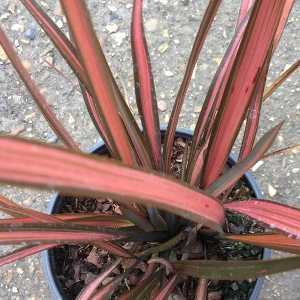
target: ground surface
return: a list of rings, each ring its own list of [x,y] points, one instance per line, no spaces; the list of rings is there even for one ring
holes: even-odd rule
[[[75,79],[51,43],[18,1],[12,0],[2,0],[0,6],[0,16],[1,24],[17,48],[25,64],[62,121],[84,150],[97,143],[98,137],[88,116]],[[169,116],[171,108],[198,25],[207,1],[183,0],[169,1],[165,0],[145,1],[145,19],[160,111],[161,122],[165,123]],[[98,34],[113,70],[126,93],[134,113],[138,111],[133,104],[133,80],[129,47],[129,29],[132,0],[113,0],[107,1],[89,0],[88,2]],[[43,119],[28,93],[4,55],[0,49],[0,134],[7,134],[24,136],[53,143],[57,140]],[[201,57],[181,118],[180,127],[194,128],[198,111],[211,79],[233,32],[238,10],[239,0],[224,0]],[[300,81],[298,71],[266,103],[263,110],[260,134],[285,118],[286,122],[273,148],[281,147],[299,142],[300,132]],[[300,181],[300,155],[291,154],[284,157],[280,156],[267,160],[255,171],[255,175],[264,192],[265,197],[300,207],[299,185]],[[38,255],[2,268],[0,274],[0,299],[50,299],[48,288],[43,277]],[[300,25],[300,1],[297,1],[290,18],[284,36],[272,62],[270,79],[275,77],[290,64],[296,61],[300,52],[300,41],[299,37]],[[291,272],[286,274],[267,277],[260,299],[274,299],[295,300],[300,299],[300,272]],[[53,194],[37,191],[1,186],[0,191],[10,198],[29,207],[45,210]],[[65,21],[55,0],[39,1],[59,26],[66,30]],[[71,80],[67,80],[46,64],[45,60],[59,68]],[[10,248],[1,249],[2,254]]]

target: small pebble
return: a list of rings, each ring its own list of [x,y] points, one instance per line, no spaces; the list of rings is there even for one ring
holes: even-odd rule
[[[174,74],[174,73],[168,70],[164,70],[164,74],[168,77],[172,77]]]
[[[169,114],[165,114],[164,118],[164,122],[167,123],[169,121],[170,115]]]
[[[13,275],[10,269],[8,272],[7,271],[5,275],[4,273],[4,279],[6,284],[8,284],[12,281]]]
[[[63,28],[63,23],[61,19],[59,19],[56,23],[56,24],[60,29]]]
[[[24,203],[22,204],[28,207],[31,207],[32,203],[33,205],[33,200],[30,198],[25,199],[22,203]]]
[[[117,8],[115,6],[108,4],[108,6],[107,6],[110,11],[112,12],[116,12],[117,10]]]
[[[50,136],[47,140],[47,143],[53,144],[58,142],[58,137],[55,135]]]
[[[47,55],[45,59],[45,60],[47,63],[49,67],[53,65],[54,63],[54,59],[53,55]]]
[[[250,169],[254,172],[260,168],[264,163],[264,162],[260,160],[261,161],[259,161]]]
[[[32,26],[26,30],[24,34],[26,38],[30,40],[34,40],[36,37],[36,28]]]
[[[268,192],[271,197],[273,197],[277,194],[277,190],[270,184],[268,184]]]
[[[18,23],[14,24],[11,26],[11,30],[14,31],[23,32],[24,30],[24,25],[20,24],[16,24]]]
[[[147,20],[145,23],[145,27],[146,31],[152,32],[156,30],[158,26],[158,19],[150,18],[152,19]]]
[[[68,123],[70,124],[74,124],[75,122],[75,120],[73,116],[71,115],[69,115]]]
[[[293,172],[295,174],[300,172],[300,168],[293,168],[292,170],[292,174]]]
[[[113,23],[112,24],[108,24],[106,27],[106,29],[109,33],[113,33],[117,32],[119,28],[117,24]]]
[[[14,14],[16,9],[16,3],[15,2],[11,2],[8,6],[7,10],[12,14]]]
[[[7,60],[7,56],[3,48],[0,46],[0,60],[4,60],[3,61]]]
[[[22,62],[24,67],[29,71],[31,68],[31,62],[27,60],[23,60]]]
[[[161,32],[163,37],[165,38],[169,38],[169,33],[168,29],[163,29],[165,30],[161,30],[163,31]]]
[[[15,47],[18,48],[20,45],[19,41],[16,39],[14,42]]]
[[[278,135],[277,138],[279,143],[282,144],[284,139],[282,135]]]
[[[166,101],[162,100],[161,100],[159,101],[158,102],[158,109],[163,112],[166,111],[167,107],[167,105]]]
[[[194,107],[194,112],[196,113],[200,113],[202,108],[202,106],[200,105],[198,105]]]
[[[170,46],[166,43],[161,44],[158,48],[158,50],[161,54],[162,53],[166,52],[169,47]]]
[[[218,57],[217,57],[212,60],[215,62],[218,66],[222,60],[222,58]]]
[[[112,37],[115,42],[117,46],[120,46],[123,42],[126,37],[126,33],[124,32],[115,32],[117,33],[114,33],[113,32]]]
[[[3,20],[7,20],[9,18],[10,14],[9,13],[5,13],[1,15],[0,18],[1,22]]]

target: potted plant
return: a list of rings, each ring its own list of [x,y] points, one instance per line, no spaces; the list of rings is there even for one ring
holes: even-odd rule
[[[267,153],[283,123],[270,129],[255,143],[262,102],[299,66],[299,60],[285,72],[266,91],[265,84],[272,55],[277,46],[294,1],[275,0],[265,1],[242,1],[235,34],[211,84],[194,132],[188,133],[177,130],[178,119],[197,60],[221,1],[210,0],[200,26],[166,131],[160,130],[154,87],[142,20],[142,0],[135,0],[132,13],[131,36],[136,88],[136,99],[142,123],[142,130],[132,115],[118,87],[96,36],[84,1],[60,1],[68,22],[71,40],[66,37],[34,0],[20,0],[38,22],[68,63],[78,78],[88,111],[104,143],[99,145],[89,154],[84,154],[56,117],[24,67],[4,32],[0,29],[0,44],[64,147],[57,147],[13,137],[0,137],[0,182],[52,189],[60,192],[51,207],[51,215],[23,207],[4,197],[0,197],[0,209],[12,217],[0,220],[0,244],[27,244],[21,248],[0,258],[0,266],[47,249],[46,268],[55,299],[169,299],[206,299],[207,295],[212,299],[257,299],[260,285],[255,279],[266,275],[300,268],[300,256],[270,260],[264,247],[300,254],[300,213],[298,209],[262,199],[252,179],[246,173],[257,161],[272,153]],[[245,129],[238,159],[234,163],[230,157],[231,150],[244,122]]]

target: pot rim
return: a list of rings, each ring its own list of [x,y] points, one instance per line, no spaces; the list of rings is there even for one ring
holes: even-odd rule
[[[64,295],[60,291],[58,279],[55,277],[52,265],[51,259],[51,255],[49,250],[45,250],[40,254],[41,258],[42,268],[45,275],[45,278],[49,287],[52,298],[56,300],[65,300]],[[251,172],[247,172],[243,175],[247,183],[252,189],[255,195],[258,199],[262,198],[262,193],[257,183],[255,178]],[[256,280],[256,283],[249,300],[257,300],[261,291],[263,284],[265,278],[261,277]],[[51,199],[48,205],[47,209],[47,213],[52,214],[55,208],[56,202],[58,198],[59,194],[57,192]],[[177,129],[176,134],[185,137],[189,137],[193,135],[193,131],[188,129]],[[264,248],[262,258],[262,260],[266,260],[271,258],[272,253],[271,249]],[[98,143],[89,149],[88,153],[94,152],[105,145],[101,139]],[[234,155],[230,155],[228,163],[232,166],[237,160]],[[164,135],[166,131],[166,127],[162,125],[161,129],[161,133]]]

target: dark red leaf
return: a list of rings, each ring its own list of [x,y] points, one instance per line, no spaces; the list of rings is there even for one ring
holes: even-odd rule
[[[70,31],[74,40],[83,65],[95,96],[96,106],[103,116],[103,121],[106,128],[105,132],[112,137],[110,144],[115,154],[115,157],[120,157],[123,162],[129,165],[135,165],[135,160],[129,140],[125,128],[119,115],[115,87],[111,79],[111,74],[92,24],[85,2],[81,1],[72,1],[60,0],[67,18]]]
[[[295,256],[286,258],[270,260],[252,260],[248,261],[244,260],[240,261],[236,260],[227,261],[199,260],[177,261],[173,263],[176,270],[181,274],[199,278],[204,278],[214,280],[239,280],[253,279],[264,276],[277,273],[293,270],[300,268],[300,256]]]
[[[273,1],[256,1],[253,8],[248,24],[237,54],[231,74],[227,83],[222,101],[221,107],[218,113],[217,120],[213,130],[211,143],[209,149],[202,182],[204,187],[209,186],[222,172],[227,160],[233,144],[244,119],[245,114],[248,108],[251,97],[257,78],[258,73],[264,62],[273,41],[280,19],[282,15],[285,1],[281,0]]]
[[[200,278],[199,280],[198,278],[198,283],[197,287],[195,300],[206,300],[207,298],[208,282],[208,280],[206,279]]]
[[[111,154],[113,154],[112,145],[111,147],[110,141],[111,137],[107,134],[106,129],[104,123],[101,119],[100,115],[98,111],[93,98],[83,84],[80,83],[81,91],[82,91],[82,95],[85,101],[87,109],[94,124],[96,129],[97,129],[105,144]]]
[[[29,217],[22,217],[6,219],[0,219],[0,225],[9,224],[32,223],[40,223],[38,222],[50,223],[51,221],[60,222],[70,222],[83,225],[92,226],[100,226],[114,228],[120,228],[133,226],[133,224],[129,221],[120,216],[112,216],[92,213],[90,214],[81,213],[79,214],[64,214],[48,215],[44,214],[38,215],[33,214]],[[32,213],[29,211],[28,216]],[[26,211],[21,211],[25,214]],[[37,213],[36,211],[33,212]]]
[[[36,143],[30,143],[20,139],[8,138],[0,138],[0,181],[37,186],[45,188],[54,188],[72,194],[79,194],[87,196],[112,196],[125,203],[131,203],[135,202],[160,208],[197,222],[204,224],[218,230],[223,223],[224,217],[223,207],[214,199],[201,192],[188,187],[179,182],[158,175],[127,167],[109,159],[99,158],[93,155],[76,154],[65,150]]]
[[[241,146],[238,160],[244,159],[251,151],[255,142],[255,139],[257,132],[261,110],[262,103],[262,99],[263,95],[268,72],[270,63],[271,55],[273,49],[271,47],[269,54],[266,58],[255,87],[251,96],[250,105],[247,113],[247,117],[244,134],[242,144]]]
[[[58,244],[53,243],[51,244],[47,244],[28,246],[24,247],[4,255],[0,257],[0,266],[1,266],[15,262],[28,256],[30,256],[45,250],[47,250],[57,246]]]
[[[111,137],[106,130],[105,125],[101,118],[101,114],[97,108],[94,100],[92,96],[93,91],[87,78],[84,68],[83,68],[73,45],[64,34],[42,9],[34,0],[22,0],[23,4],[38,22],[57,48],[75,73],[79,78],[83,96],[88,110],[95,126],[109,148],[111,151],[111,147],[110,143]],[[146,152],[141,152],[143,146],[143,142],[141,138],[139,139],[140,132],[132,115],[128,109],[126,104],[120,92],[112,75],[110,74],[113,85],[119,102],[121,115],[128,132],[132,139],[138,153],[143,153],[142,158],[147,158]],[[148,165],[144,162],[143,162],[145,166]]]
[[[214,19],[219,7],[221,0],[213,0],[209,2],[207,7],[203,18],[200,24],[194,43],[186,68],[185,73],[174,104],[168,126],[165,138],[164,149],[164,162],[166,170],[169,170],[171,157],[173,146],[176,129],[178,122],[180,114],[189,85],[191,78],[204,43]]]
[[[135,0],[133,7],[131,31],[131,37],[132,53],[134,69],[135,81],[136,99],[141,117],[145,134],[149,142],[154,164],[157,170],[161,168],[161,142],[159,122],[158,112],[155,91],[147,45],[144,33],[142,12],[143,4],[143,0]]]
[[[25,208],[2,196],[0,196],[0,211],[3,211],[8,214],[12,216],[25,216],[30,218],[37,222],[50,223],[63,223],[64,221],[52,215],[49,215],[32,209],[26,208]],[[0,224],[2,220],[0,218]],[[8,219],[10,220],[15,220],[13,219]],[[10,222],[13,223],[12,221]]]
[[[76,51],[73,44],[69,40],[60,29],[52,20],[42,9],[35,0],[20,0],[25,7],[31,14],[50,38],[61,54],[66,60],[75,73],[77,74],[86,87],[89,87],[89,83],[86,76],[85,71],[81,64],[79,59],[78,59]]]
[[[22,213],[11,210],[5,211],[4,207],[12,207],[10,206],[18,207],[22,207],[16,204],[16,203],[1,195],[0,196],[0,204],[2,208],[1,210],[10,216],[17,218],[23,217],[24,215]],[[1,222],[1,218],[0,220]]]
[[[249,216],[257,220],[266,224],[271,228],[276,228],[283,231],[298,237],[300,236],[300,210],[296,208],[291,207],[281,204],[269,201],[263,200],[245,200],[247,201],[233,202],[225,204],[226,208]]]
[[[206,190],[207,192],[215,197],[217,197],[225,191],[244,175],[256,162],[262,158],[266,151],[270,148],[274,141],[283,123],[282,122],[267,132],[257,143],[251,152],[242,160],[237,163],[220,177],[209,186]]]
[[[163,300],[168,299],[168,297],[176,285],[177,281],[178,275],[175,274],[165,285],[166,286],[162,287],[158,294],[157,293],[153,299],[158,300]]]
[[[204,165],[204,158],[207,150],[208,144],[209,143],[206,143],[198,149],[196,150],[194,158],[194,161],[191,162],[192,167],[187,170],[192,173],[190,175],[189,172],[187,176],[187,180],[191,185],[195,186],[199,186],[201,173],[202,173]]]
[[[293,7],[295,0],[285,0],[284,2],[284,6],[280,21],[276,32],[275,34],[274,43],[275,47],[277,47],[281,38],[283,32],[285,27],[288,20],[289,15]]]
[[[288,237],[287,235],[279,234],[275,234],[269,233],[271,234],[262,234],[240,235],[229,235],[225,236],[225,238],[231,240],[238,241],[249,244],[264,248],[270,248],[275,250],[288,252],[300,255],[300,240]]]
[[[76,299],[79,300],[88,300],[91,298],[105,278],[109,276],[112,271],[120,264],[121,260],[122,259],[117,259],[117,260],[105,268],[96,278],[83,289],[77,297]]]
[[[109,233],[93,232],[78,232],[72,231],[46,230],[37,230],[37,231],[26,228],[26,230],[18,230],[12,227],[11,227],[6,231],[0,231],[0,244],[4,245],[13,244],[17,244],[27,242],[52,243],[62,243],[79,242],[84,243],[88,241],[101,240],[106,241],[114,239],[124,237],[121,235],[113,235]],[[2,230],[1,226],[0,230]]]
[[[276,78],[274,82],[270,83],[272,84],[268,86],[263,96],[263,101],[264,101],[273,94],[280,85],[295,71],[299,68],[300,64],[300,59],[294,63],[277,78]]]
[[[120,296],[120,300],[140,300],[149,299],[152,292],[160,282],[161,281],[161,277],[162,271],[160,270],[158,271],[153,273],[145,279],[139,282],[137,286],[136,286],[130,291]]]
[[[230,44],[224,56],[214,77],[210,86],[203,105],[201,112],[197,121],[192,141],[190,160],[190,169],[193,169],[192,161],[195,160],[195,153],[198,147],[205,143],[205,141],[208,141],[213,125],[216,114],[219,109],[224,92],[225,87],[229,77],[233,64],[235,58],[242,38],[248,21],[247,17],[238,28],[233,39]]]
[[[0,44],[3,48],[15,69],[31,94],[36,103],[53,130],[56,134],[63,142],[67,146],[75,150],[79,150],[77,145],[62,125],[53,112],[38,88],[34,82],[31,78],[29,73],[23,65],[20,59],[4,33],[0,27]]]
[[[237,27],[239,26],[246,17],[250,10],[253,5],[254,1],[255,0],[242,0],[241,2],[240,11],[239,9],[239,14],[237,22]]]
[[[280,154],[287,154],[287,155],[291,154],[295,154],[299,152],[300,148],[300,144],[295,144],[297,145],[293,145],[276,150],[271,152],[264,155],[264,159],[269,157],[272,156]]]

